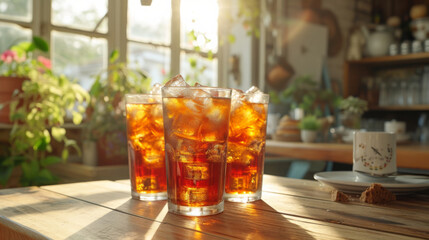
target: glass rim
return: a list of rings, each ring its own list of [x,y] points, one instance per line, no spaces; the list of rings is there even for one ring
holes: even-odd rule
[[[161,96],[161,94],[157,94],[143,93],[139,94],[137,93],[133,93],[131,94],[125,94],[125,97],[130,97],[145,96]]]
[[[162,95],[160,94],[125,94],[125,103],[128,104],[140,104],[157,103],[161,103],[162,99]]]
[[[232,89],[230,88],[211,87],[206,86],[202,87],[196,86],[165,86],[160,89],[163,89],[161,90],[170,88],[175,89],[185,89],[196,90],[200,89],[215,90],[219,90],[223,91],[227,90],[228,91],[232,91]]]

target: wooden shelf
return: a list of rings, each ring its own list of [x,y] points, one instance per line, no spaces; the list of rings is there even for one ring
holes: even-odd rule
[[[406,64],[407,65],[411,65],[428,63],[429,65],[429,55],[428,51],[423,53],[417,53],[405,55],[390,56],[376,57],[368,58],[364,58],[360,60],[350,61],[346,62],[349,64],[356,65],[369,65],[373,67],[380,67],[389,66],[387,67],[402,65]]]
[[[383,111],[429,111],[429,105],[410,105],[408,106],[378,106],[370,107],[370,110]]]
[[[352,144],[322,143],[283,142],[270,140],[267,140],[266,145],[266,154],[306,160],[319,161],[330,161],[351,164],[353,163],[353,148]],[[397,166],[403,168],[422,169],[429,170],[429,145],[415,144],[411,144],[397,145]]]

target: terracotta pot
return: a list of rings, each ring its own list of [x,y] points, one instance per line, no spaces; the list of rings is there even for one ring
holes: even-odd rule
[[[23,82],[28,78],[22,77],[12,77],[0,76],[0,103],[8,103],[11,101],[12,96],[13,92],[17,89],[22,91],[22,86]],[[8,104],[5,107],[0,110],[0,123],[11,123],[9,119],[9,108]]]

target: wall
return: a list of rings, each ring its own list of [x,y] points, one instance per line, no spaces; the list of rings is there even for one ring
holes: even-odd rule
[[[332,11],[336,15],[342,35],[342,47],[340,52],[336,56],[328,58],[327,63],[328,68],[331,79],[342,83],[343,75],[343,67],[345,59],[348,39],[351,27],[354,26],[355,22],[369,22],[371,9],[371,1],[367,0],[321,0],[321,8]],[[284,2],[284,14],[289,18],[298,17],[301,12],[302,6],[301,0],[289,0]],[[354,11],[357,7],[360,11]]]

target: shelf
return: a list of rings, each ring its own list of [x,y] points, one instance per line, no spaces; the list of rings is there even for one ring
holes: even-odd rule
[[[265,153],[268,155],[281,156],[288,158],[316,161],[332,161],[334,162],[352,164],[353,162],[353,144],[323,143],[312,143],[290,142],[284,142],[271,140],[267,140],[266,143]],[[397,156],[397,165],[402,168],[421,169],[429,170],[429,145],[425,144],[411,143],[402,145],[398,143],[396,152]]]
[[[378,106],[370,107],[370,110],[385,111],[429,111],[429,105],[425,104],[427,105],[419,105],[401,106]]]
[[[366,65],[374,67],[394,66],[406,64],[407,65],[423,64],[425,63],[429,64],[429,52],[426,52],[422,53],[417,53],[405,55],[389,56],[378,57],[364,58],[360,60],[349,61],[347,62],[348,64],[357,65]]]

